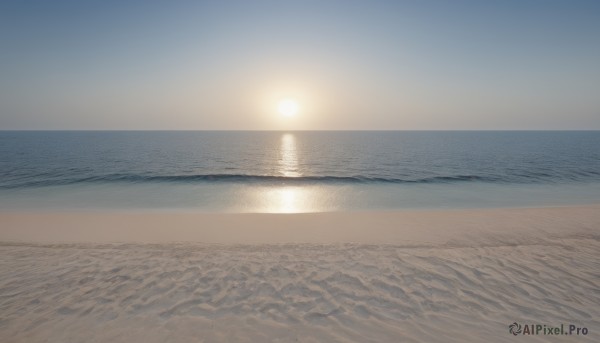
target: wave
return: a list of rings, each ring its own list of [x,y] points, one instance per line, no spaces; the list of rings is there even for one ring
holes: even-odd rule
[[[253,183],[276,184],[299,184],[322,183],[360,184],[379,183],[404,184],[470,182],[476,181],[481,182],[493,182],[502,181],[496,178],[473,175],[460,175],[436,176],[421,178],[393,178],[362,176],[301,176],[297,177],[266,175],[228,174],[205,174],[183,175],[153,175],[149,176],[133,174],[109,174],[109,175],[74,178],[57,178],[8,183],[0,186],[0,188],[7,189],[67,185],[98,183]]]

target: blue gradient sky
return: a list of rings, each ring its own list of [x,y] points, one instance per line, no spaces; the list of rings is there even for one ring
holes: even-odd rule
[[[521,1],[246,1],[166,2],[138,1],[2,1],[0,7],[0,129],[396,129],[600,129],[600,1]],[[295,97],[302,107],[298,117],[283,120],[276,112],[276,102],[283,97]]]

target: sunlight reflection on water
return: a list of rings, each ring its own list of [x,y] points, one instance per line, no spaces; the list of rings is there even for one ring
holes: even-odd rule
[[[253,190],[254,195],[258,198],[253,203],[259,204],[256,212],[277,213],[290,213],[313,212],[320,212],[332,209],[327,204],[327,193],[321,188],[317,186],[273,186],[275,187],[262,188]]]
[[[301,176],[298,170],[298,155],[296,145],[296,140],[294,134],[287,133],[281,136],[279,167],[279,173],[286,177],[297,177]]]
[[[253,189],[251,197],[256,199],[250,203],[260,204],[256,210],[259,212],[280,213],[315,212],[324,210],[322,202],[323,194],[319,187],[301,186],[289,186],[285,184],[281,186],[274,186],[263,188]],[[289,177],[300,177],[301,174],[298,169],[298,155],[295,136],[290,133],[286,133],[281,136],[281,142],[279,152],[279,165],[278,171],[282,176]]]

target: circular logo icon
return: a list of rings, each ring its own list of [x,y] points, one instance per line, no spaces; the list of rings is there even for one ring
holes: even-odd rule
[[[509,325],[509,332],[514,335],[516,336],[516,335],[520,334],[522,329],[521,325],[515,322]]]

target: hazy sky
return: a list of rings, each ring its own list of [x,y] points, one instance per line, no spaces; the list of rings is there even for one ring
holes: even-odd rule
[[[194,1],[13,1],[0,1],[0,129],[401,129],[600,129],[600,1],[503,0],[493,1]],[[276,110],[279,98],[294,97],[301,110],[295,118],[283,118]]]

